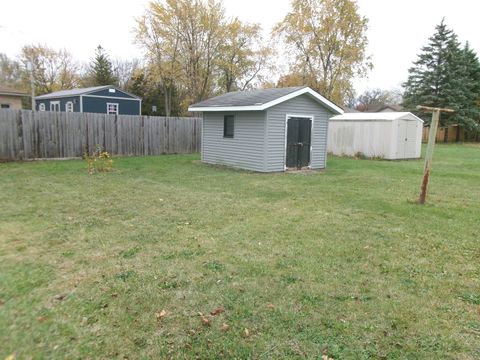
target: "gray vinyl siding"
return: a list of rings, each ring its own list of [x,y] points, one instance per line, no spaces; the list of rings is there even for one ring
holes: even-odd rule
[[[326,167],[326,148],[327,142],[328,120],[333,114],[331,111],[324,107],[307,95],[302,95],[279,104],[267,110],[266,145],[266,171],[270,172],[275,171],[284,171],[285,159],[285,142],[286,120],[286,115],[298,115],[313,116],[312,145],[311,161],[310,165],[312,169],[321,169]]]
[[[226,113],[206,112],[203,114],[202,145],[202,161],[206,163],[225,165],[257,171],[264,172],[265,168],[265,111],[247,111],[245,112],[232,112]],[[224,115],[234,115],[234,138],[223,138]]]

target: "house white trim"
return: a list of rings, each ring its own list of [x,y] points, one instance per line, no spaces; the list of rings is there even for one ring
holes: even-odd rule
[[[74,110],[74,105],[72,101],[69,101],[65,103],[65,112],[73,112]]]
[[[188,111],[193,112],[215,112],[238,111],[262,111],[281,103],[299,96],[304,94],[308,94],[314,98],[328,108],[339,114],[343,114],[344,112],[342,109],[333,103],[310,88],[306,87],[286,95],[261,105],[239,106],[210,107],[206,106],[202,107],[189,106]]]
[[[61,111],[60,108],[60,101],[50,101],[50,111],[57,111],[57,112]]]
[[[46,111],[45,103],[40,103],[39,106],[39,111]]]

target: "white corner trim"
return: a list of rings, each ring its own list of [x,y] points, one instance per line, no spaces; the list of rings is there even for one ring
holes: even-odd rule
[[[343,114],[344,112],[342,109],[310,88],[306,87],[261,105],[243,106],[236,106],[214,107],[198,107],[190,106],[187,111],[194,112],[213,112],[236,111],[262,111],[281,103],[304,94],[309,94],[330,109],[339,114]]]
[[[83,95],[80,95],[80,101],[79,99],[80,103],[80,112],[83,113]]]

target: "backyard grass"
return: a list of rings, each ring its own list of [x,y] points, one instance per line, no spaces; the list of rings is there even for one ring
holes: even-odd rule
[[[480,358],[480,147],[471,145],[441,145],[436,148],[427,206],[415,205],[420,185],[423,161],[376,161],[329,157],[327,170],[312,173],[260,174],[200,164],[198,155],[185,155],[116,159],[112,173],[89,175],[83,161],[60,161],[0,164],[0,360],[14,353],[17,359],[64,358],[144,359],[151,358],[312,358],[397,359]]]

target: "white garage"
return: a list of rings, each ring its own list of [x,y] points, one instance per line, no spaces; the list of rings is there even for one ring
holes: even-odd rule
[[[421,157],[421,147],[423,120],[411,113],[407,112],[382,112],[380,113],[347,113],[332,117],[329,122],[328,132],[327,151],[336,155],[354,156],[360,154],[367,157],[378,157],[391,160],[400,159],[412,159]]]

